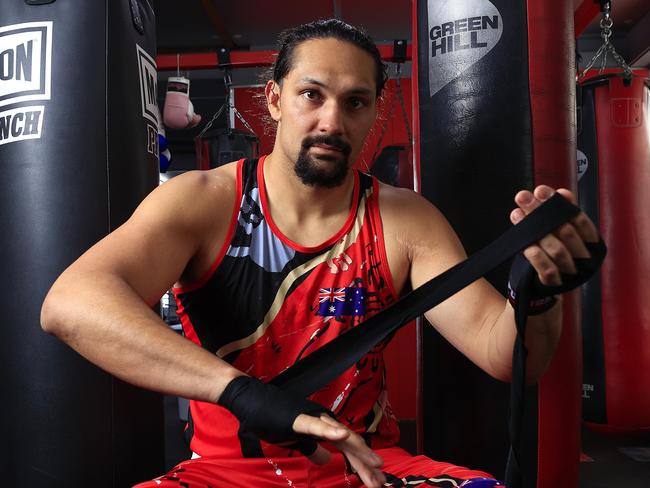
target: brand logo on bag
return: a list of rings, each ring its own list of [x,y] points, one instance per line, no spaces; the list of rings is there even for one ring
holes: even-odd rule
[[[456,0],[428,0],[429,79],[430,96],[432,96],[482,58],[495,47],[501,37],[503,29],[502,18],[497,8],[488,0],[471,0],[460,3]]]
[[[157,100],[157,67],[155,61],[146,51],[136,44],[138,60],[142,109],[142,116],[154,124],[157,129],[158,123],[157,115],[158,111]]]
[[[53,25],[52,21],[16,24],[0,27],[0,106],[10,105],[18,102],[50,99],[51,72],[52,32]]]
[[[0,145],[28,139],[36,139],[41,137],[42,124],[43,120],[44,106],[29,106],[0,112]]]
[[[51,68],[53,23],[49,21],[16,24],[0,27],[0,107],[26,101],[47,100],[51,99]],[[36,139],[41,137],[44,112],[44,105],[21,107],[0,112],[0,145],[28,139]]]
[[[583,177],[588,168],[588,159],[586,155],[581,151],[577,149],[577,176],[579,181]]]
[[[147,124],[147,151],[156,157],[159,157],[159,147],[158,128]]]

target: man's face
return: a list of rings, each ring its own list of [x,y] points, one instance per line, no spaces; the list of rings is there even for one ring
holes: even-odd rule
[[[376,103],[375,62],[369,54],[350,43],[329,38],[305,41],[296,47],[293,58],[292,68],[282,82],[281,88],[275,85],[280,94],[277,106],[270,106],[271,114],[278,123],[278,136],[276,142],[287,157],[295,162],[294,170],[303,183],[310,186],[335,187],[343,182],[351,165],[359,155],[368,132],[376,118]]]

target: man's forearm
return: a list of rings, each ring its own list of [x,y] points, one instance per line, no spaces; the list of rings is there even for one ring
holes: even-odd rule
[[[538,380],[549,366],[561,335],[562,327],[562,298],[560,297],[555,305],[545,313],[529,317],[526,328],[526,345],[528,352],[526,375],[527,382],[532,383]],[[507,301],[503,311],[499,316],[492,330],[489,347],[489,356],[495,370],[503,372],[499,376],[510,380],[512,371],[512,354],[516,335],[515,316],[513,309]]]
[[[216,402],[228,382],[241,373],[218,357],[172,331],[160,318],[133,290],[129,285],[118,277],[77,274],[70,276],[63,276],[50,291],[43,306],[41,318],[43,330],[57,336],[86,358],[111,374],[138,386],[168,394],[205,401]]]

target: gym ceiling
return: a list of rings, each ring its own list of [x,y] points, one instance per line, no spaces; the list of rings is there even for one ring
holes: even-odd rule
[[[166,54],[215,51],[222,47],[238,50],[264,50],[273,48],[278,33],[285,28],[319,18],[336,17],[353,24],[363,26],[377,42],[391,43],[395,39],[411,39],[411,0],[330,0],[316,1],[294,0],[272,1],[250,0],[193,0],[185,2],[174,0],[152,0],[156,12],[158,52]],[[650,67],[650,0],[612,0],[613,43],[629,64],[640,67]],[[587,24],[579,38],[578,48],[582,53],[595,51],[600,44],[599,25],[599,15],[593,16],[595,0],[574,0],[576,12],[576,25]]]

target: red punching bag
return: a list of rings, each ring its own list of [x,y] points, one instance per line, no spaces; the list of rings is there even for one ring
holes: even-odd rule
[[[650,429],[650,376],[646,372],[650,365],[650,301],[647,296],[650,285],[650,220],[647,215],[650,203],[650,140],[648,70],[635,70],[631,83],[626,83],[621,70],[609,70],[607,74],[590,78],[581,83],[579,158],[581,207],[599,224],[600,231],[609,248],[609,254],[602,267],[598,281],[584,287],[584,351],[583,418],[590,424],[609,431],[637,431]]]

